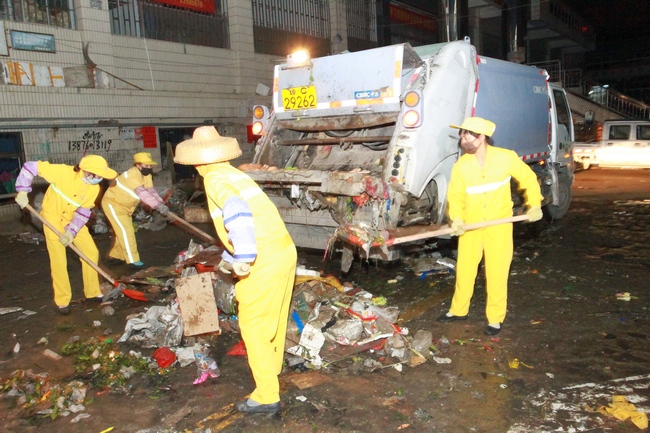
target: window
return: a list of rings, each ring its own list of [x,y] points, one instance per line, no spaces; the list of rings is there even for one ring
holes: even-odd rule
[[[113,34],[138,37],[219,48],[230,48],[227,15],[227,0],[204,0],[195,3],[202,5],[194,9],[176,6],[184,2],[172,0],[109,0],[109,7],[111,30]]]
[[[6,198],[8,194],[15,194],[15,182],[21,168],[23,159],[22,154],[21,138],[20,133],[0,133],[0,198]]]
[[[630,136],[631,129],[631,125],[611,125],[608,139],[613,140],[629,140]]]
[[[255,52],[274,55],[285,56],[293,52],[298,48],[307,48],[312,58],[327,55],[330,51],[329,4],[328,0],[252,0],[253,30]]]
[[[650,140],[650,125],[640,125],[638,126],[637,127],[637,140]]]
[[[14,21],[44,24],[52,26],[73,29],[75,28],[74,17],[74,9],[73,0],[0,0],[0,19]]]

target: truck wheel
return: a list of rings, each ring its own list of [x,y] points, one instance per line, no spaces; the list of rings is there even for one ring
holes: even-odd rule
[[[559,198],[559,205],[550,204],[544,207],[545,215],[550,219],[560,219],[566,215],[569,209],[572,196],[571,185],[568,177],[564,175],[560,175],[558,180]]]

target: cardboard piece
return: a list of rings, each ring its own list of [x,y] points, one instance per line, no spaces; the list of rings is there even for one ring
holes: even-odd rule
[[[214,295],[210,273],[203,273],[186,277],[180,278],[176,280],[176,290],[180,304],[181,316],[183,320],[184,328],[184,335],[189,336],[219,331],[218,309],[216,303]]]

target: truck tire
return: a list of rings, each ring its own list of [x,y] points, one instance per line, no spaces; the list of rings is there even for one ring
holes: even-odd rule
[[[572,196],[571,185],[569,178],[565,175],[559,175],[558,181],[559,197],[559,205],[548,204],[544,208],[544,212],[547,218],[553,220],[560,219],[566,215],[569,209]]]

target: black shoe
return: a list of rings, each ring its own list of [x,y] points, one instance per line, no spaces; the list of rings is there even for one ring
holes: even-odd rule
[[[113,266],[122,265],[126,263],[123,260],[112,257],[110,257],[104,261],[107,266]]]
[[[493,336],[498,334],[501,330],[502,326],[498,328],[488,325],[485,329],[485,334],[489,336]]]
[[[237,411],[247,413],[264,413],[273,414],[279,412],[280,408],[280,401],[272,404],[262,404],[255,406],[250,406],[248,403],[248,399],[240,402],[235,403],[234,407]]]
[[[436,319],[439,322],[444,322],[442,323],[456,321],[467,320],[468,316],[468,315],[463,316],[447,315],[446,313]]]
[[[68,306],[60,307],[55,307],[55,311],[61,315],[69,315],[71,311],[69,304]]]
[[[100,304],[104,301],[104,299],[103,295],[101,295],[96,297],[90,298],[86,298],[86,302],[88,302]]]

